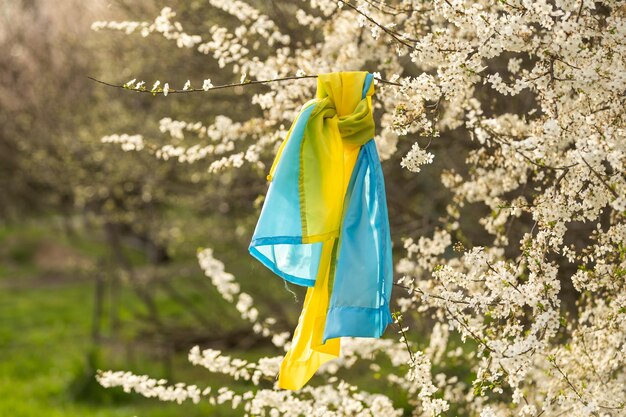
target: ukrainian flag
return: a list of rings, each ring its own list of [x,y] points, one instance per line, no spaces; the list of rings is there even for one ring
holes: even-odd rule
[[[281,365],[279,388],[299,390],[323,363],[340,356],[340,336],[380,338],[391,319],[389,305],[393,276],[390,235],[383,174],[374,141],[375,128],[372,110],[373,76],[366,72],[341,72],[318,75],[317,97],[305,104],[294,122],[281,146],[268,176],[270,186],[249,249],[251,254],[286,281],[308,287],[301,315],[290,348]]]

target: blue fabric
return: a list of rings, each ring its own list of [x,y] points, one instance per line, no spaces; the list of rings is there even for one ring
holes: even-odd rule
[[[371,85],[371,84],[373,81],[373,75],[369,73],[366,76],[362,92],[362,98],[364,98]]]
[[[380,337],[391,320],[389,305],[393,275],[390,237],[383,175],[374,141],[370,140],[362,147],[347,190],[342,227],[339,239],[339,247],[335,270],[333,287],[324,335],[324,340],[342,336],[365,337]]]
[[[298,184],[299,172],[299,152],[304,133],[304,129],[314,106],[310,105],[302,111],[295,124],[285,146],[281,159],[278,163],[274,177],[270,185],[249,249],[250,253],[272,271],[286,280],[295,284],[309,287],[314,285],[322,247],[322,242],[307,244],[302,244],[302,232],[301,211],[299,205],[292,203],[300,201]]]

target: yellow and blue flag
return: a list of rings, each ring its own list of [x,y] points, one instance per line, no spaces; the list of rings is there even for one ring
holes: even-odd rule
[[[306,103],[295,120],[279,150],[269,174],[270,186],[249,249],[251,254],[288,282],[308,287],[301,315],[289,350],[282,363],[278,382],[281,388],[299,390],[323,363],[339,356],[341,336],[379,338],[391,320],[389,306],[393,275],[390,232],[383,174],[374,140],[375,128],[372,110],[373,76],[366,72],[340,72],[319,75],[316,98]]]

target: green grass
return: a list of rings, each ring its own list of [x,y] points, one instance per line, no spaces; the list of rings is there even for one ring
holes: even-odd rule
[[[171,366],[166,368],[149,340],[138,344],[138,336],[152,325],[137,319],[147,311],[129,285],[122,285],[117,303],[112,305],[110,291],[106,293],[102,333],[106,343],[95,349],[91,336],[94,306],[95,273],[99,273],[108,280],[112,274],[110,261],[105,261],[108,249],[101,236],[90,231],[67,236],[52,222],[45,220],[0,230],[0,417],[117,417],[148,416],[152,417],[241,416],[243,412],[226,406],[214,407],[207,403],[176,405],[127,394],[120,389],[103,389],[94,379],[94,369],[128,370],[153,377],[217,388],[225,386],[239,392],[252,388],[247,383],[216,375],[188,363],[185,348],[173,357]],[[187,304],[194,306],[212,331],[217,334],[248,327],[239,317],[234,307],[223,301],[200,270],[195,257],[195,249],[203,244],[209,246],[213,242],[216,255],[237,278],[244,290],[253,296],[262,312],[282,306],[282,315],[295,325],[305,293],[296,288],[300,298],[296,303],[281,281],[248,257],[244,246],[234,237],[229,240],[209,234],[205,236],[192,236],[177,248],[173,262],[157,269],[146,264],[142,255],[131,248],[124,248],[139,273],[149,276],[156,274],[166,278],[183,300],[176,300],[162,287],[152,290],[165,323],[182,332],[202,329],[206,325],[188,312]],[[410,409],[406,395],[390,386],[384,376],[392,369],[389,360],[380,355],[373,361],[382,367],[380,372],[371,371],[368,361],[359,361],[351,370],[340,369],[337,376],[371,392],[380,392],[390,397],[396,406]],[[281,353],[266,345],[243,349],[225,348],[225,355],[250,360]],[[467,379],[464,364],[451,364],[451,368],[438,370]],[[120,328],[112,331],[112,316],[118,316]],[[324,377],[315,375],[310,384],[324,383]],[[59,255],[76,262],[58,262]],[[196,228],[200,231],[212,230],[210,225]],[[387,333],[393,337],[395,330],[391,328]]]
[[[132,370],[159,378],[165,376],[162,363],[149,349],[137,348],[131,361],[120,346],[128,345],[142,327],[135,316],[143,311],[135,294],[125,285],[121,291],[118,314],[122,327],[114,342],[95,351],[91,331],[94,306],[94,290],[93,269],[83,270],[70,267],[63,270],[53,264],[52,268],[38,255],[42,247],[56,247],[56,251],[93,264],[107,252],[103,241],[83,235],[66,237],[47,222],[42,221],[18,227],[0,229],[0,342],[0,416],[15,417],[37,417],[190,416],[232,416],[242,414],[227,407],[214,407],[208,404],[167,404],[123,393],[121,389],[105,390],[95,382],[92,368]],[[222,323],[222,330],[242,325],[237,316],[214,292],[206,291],[203,295],[190,282],[189,277],[172,275],[171,279],[178,291],[203,309],[209,322]],[[195,369],[187,362],[185,351],[174,357],[174,380],[218,387],[228,382],[222,377],[216,377],[201,369]],[[155,298],[165,319],[182,327],[198,325],[185,311],[184,305],[174,302],[165,293],[158,291]],[[102,321],[105,337],[111,339],[108,316]],[[141,257],[128,249],[134,263],[141,267]],[[193,258],[188,260],[195,266],[194,274],[201,274]],[[176,266],[167,267],[175,272]],[[222,313],[227,307],[230,314]]]
[[[210,407],[167,405],[154,401],[143,400],[123,394],[111,395],[102,388],[96,400],[91,399],[83,400],[74,398],[71,387],[77,383],[90,385],[82,376],[86,365],[87,355],[91,348],[90,331],[92,308],[92,284],[74,283],[69,285],[15,290],[2,290],[0,297],[0,416],[24,417],[37,416],[61,417],[86,416],[168,416],[233,415]],[[136,367],[156,371],[151,373],[158,377],[162,375],[157,361],[150,361],[147,354]],[[98,365],[106,367],[108,360],[105,354]],[[186,380],[184,369],[177,373],[182,380]],[[206,377],[211,378],[207,371]]]

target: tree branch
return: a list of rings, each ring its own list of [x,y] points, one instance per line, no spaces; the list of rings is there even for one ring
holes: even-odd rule
[[[213,86],[207,89],[195,88],[184,90],[169,89],[168,94],[192,93],[205,92],[216,90],[253,85],[266,84],[285,81],[317,78],[317,75],[306,75],[302,76],[294,76],[265,80],[254,80],[215,86]],[[100,80],[90,76],[87,76],[87,78],[100,84],[110,87],[124,89],[144,93],[149,93],[154,95],[163,94],[162,89],[153,91],[146,88],[137,89],[123,85],[119,85]],[[375,77],[373,78],[382,83],[397,86],[401,86],[402,84]]]

